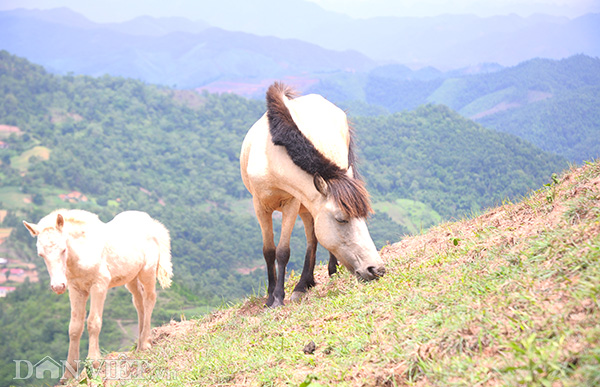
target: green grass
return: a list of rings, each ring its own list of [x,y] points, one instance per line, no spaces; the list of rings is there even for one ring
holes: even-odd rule
[[[427,204],[409,199],[397,199],[393,202],[387,201],[379,201],[373,203],[373,207],[378,211],[388,214],[393,221],[406,227],[411,234],[418,234],[423,230],[441,221],[441,216]]]
[[[28,169],[31,157],[37,157],[43,160],[48,160],[50,153],[50,149],[42,146],[35,146],[35,147],[22,153],[21,155],[11,158],[11,166],[16,169],[22,172],[26,172]]]
[[[5,208],[23,208],[28,205],[25,200],[30,196],[21,192],[19,187],[9,186],[4,186],[0,188],[0,202],[4,204]]]
[[[558,179],[552,204],[546,200],[546,189],[535,192],[520,203],[503,205],[476,218],[437,226],[424,234],[408,238],[381,251],[387,266],[387,274],[377,282],[361,283],[345,270],[329,279],[323,266],[317,268],[318,285],[302,300],[276,309],[263,309],[264,298],[255,296],[229,308],[216,311],[201,319],[158,328],[156,345],[149,352],[126,354],[131,359],[142,359],[149,362],[143,385],[282,385],[303,386],[424,385],[447,386],[499,385],[550,386],[592,386],[600,383],[600,190],[600,166],[596,163]],[[303,349],[311,340],[317,346],[313,354],[305,354]],[[288,297],[298,277],[292,275],[287,284]],[[140,380],[123,380],[124,385],[140,385]]]

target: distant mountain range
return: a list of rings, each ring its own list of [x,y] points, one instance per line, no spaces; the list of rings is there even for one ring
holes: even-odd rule
[[[472,69],[476,73],[471,75],[469,69],[444,73],[431,68],[413,71],[401,65],[389,65],[376,68],[368,73],[351,77],[333,75],[311,86],[307,91],[321,94],[359,115],[369,114],[364,105],[375,115],[382,114],[374,105],[391,113],[414,109],[423,104],[443,104],[487,127],[512,134],[527,140],[543,149],[560,155],[572,161],[578,162],[600,157],[600,59],[582,55],[576,55],[562,60],[533,59],[512,67],[504,68],[491,64]]]
[[[245,82],[260,83],[266,79],[276,79],[299,75],[307,79],[315,78],[315,74],[343,71],[362,72],[374,67],[376,63],[364,55],[354,51],[338,52],[297,40],[258,36],[241,32],[233,32],[208,26],[204,23],[171,18],[164,19],[140,18],[124,23],[96,24],[67,9],[58,9],[49,11],[29,11],[21,10],[0,12],[0,48],[42,64],[50,70],[59,73],[71,72],[96,76],[108,74],[140,79],[151,83],[188,88],[193,88],[216,82]]]
[[[357,73],[369,71],[379,65],[394,62],[415,67],[433,67],[445,71],[487,63],[510,66],[535,57],[554,58],[558,59],[581,53],[593,56],[600,56],[600,14],[589,14],[575,19],[538,15],[525,18],[514,15],[484,18],[466,15],[447,15],[425,18],[387,18],[357,19],[325,10],[313,3],[297,0],[286,2],[285,6],[274,0],[262,0],[244,3],[222,0],[203,7],[188,7],[198,11],[189,13],[189,19],[180,17],[164,18],[140,17],[121,23],[95,23],[66,8],[47,10],[16,10],[0,12],[0,48],[32,60],[55,72],[63,73],[72,72],[93,75],[111,74],[137,78],[148,82],[190,88],[203,86],[211,91],[234,91],[248,96],[260,91],[272,80],[292,77],[306,88],[333,73]],[[187,4],[187,0],[174,4],[175,9],[183,10]]]

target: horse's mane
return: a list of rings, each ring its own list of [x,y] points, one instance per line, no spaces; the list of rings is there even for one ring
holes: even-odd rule
[[[88,224],[96,224],[101,221],[97,215],[88,211],[73,209],[74,210],[60,209],[52,212],[39,221],[39,224],[43,229],[56,227],[57,217],[59,214],[63,217],[64,221],[70,228],[72,232],[81,232]]]
[[[319,175],[327,182],[330,193],[340,208],[350,217],[367,217],[372,211],[367,190],[356,172],[356,159],[354,149],[353,131],[349,128],[350,141],[348,153],[348,166],[352,167],[353,177],[348,176],[347,170],[341,168],[322,154],[300,130],[294,121],[285,103],[285,98],[293,98],[297,95],[291,88],[279,82],[275,82],[268,90],[266,94],[267,108],[267,115],[271,137],[274,144],[285,147],[288,154],[294,163],[304,171],[314,176]]]

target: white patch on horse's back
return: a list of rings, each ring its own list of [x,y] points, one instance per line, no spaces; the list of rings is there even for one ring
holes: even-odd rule
[[[285,99],[286,105],[291,114],[294,121],[300,130],[325,157],[333,162],[339,167],[343,169],[348,169],[348,150],[350,139],[349,129],[345,112],[322,96],[314,94],[310,94],[290,100]]]

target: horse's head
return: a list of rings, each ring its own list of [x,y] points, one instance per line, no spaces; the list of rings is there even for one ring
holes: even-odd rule
[[[58,294],[63,294],[66,290],[67,285],[66,270],[68,252],[67,247],[67,238],[65,233],[63,233],[64,219],[61,214],[57,214],[55,223],[51,226],[47,227],[34,224],[23,221],[24,225],[29,231],[33,237],[37,237],[37,252],[44,260],[50,276],[52,290]]]
[[[319,175],[315,175],[314,182],[315,186],[321,195],[320,202],[320,209],[314,218],[316,236],[320,244],[336,256],[341,263],[358,277],[363,280],[372,280],[384,275],[385,269],[382,260],[377,251],[366,224],[366,217],[371,210],[368,200],[368,196],[361,181],[351,178],[341,182],[334,180],[327,182]],[[348,188],[348,184],[357,186]]]

